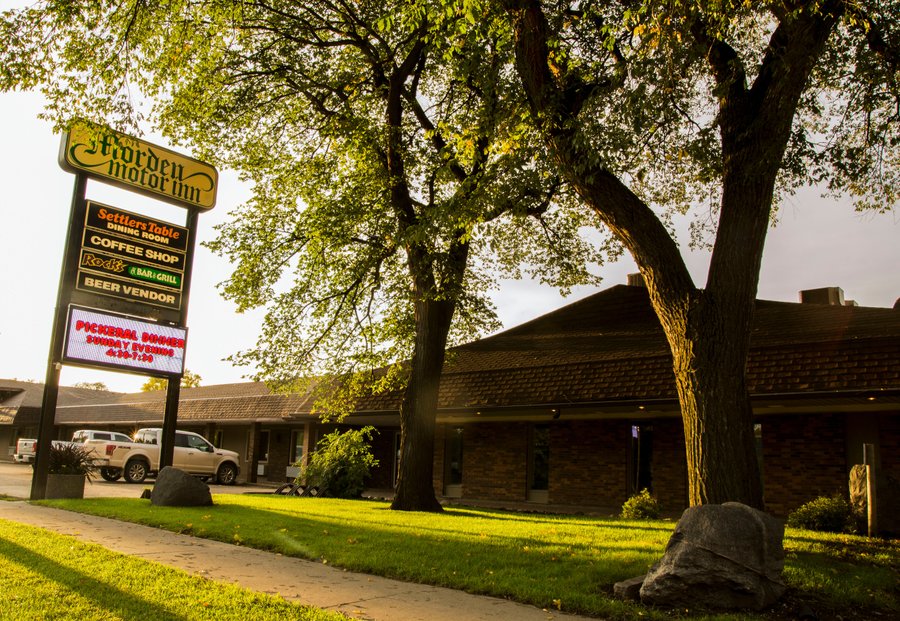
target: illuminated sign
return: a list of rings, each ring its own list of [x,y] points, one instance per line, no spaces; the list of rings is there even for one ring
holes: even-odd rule
[[[64,362],[90,366],[107,367],[147,374],[179,375],[183,373],[185,348],[187,332],[186,328],[162,325],[141,320],[127,316],[102,312],[71,306],[69,310],[63,358]]]
[[[184,270],[189,261],[186,253],[189,232],[186,228],[98,203],[89,201],[87,206],[75,285],[76,289],[129,301],[178,310],[181,308]]]
[[[188,236],[188,229],[116,208],[89,201],[87,206],[86,227],[112,233],[137,240],[155,244],[184,252],[187,246]]]
[[[206,211],[215,206],[218,177],[217,171],[213,166],[102,126],[79,121],[63,136],[59,160],[64,169],[77,173],[81,172],[105,182],[183,206],[193,207]]]

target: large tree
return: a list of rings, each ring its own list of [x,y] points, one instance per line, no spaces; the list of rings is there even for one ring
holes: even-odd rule
[[[88,1],[44,4],[4,17],[1,88],[41,86],[50,100],[49,113],[63,124],[74,115],[136,128],[145,113],[175,142],[195,146],[197,156],[240,170],[253,185],[254,195],[223,228],[211,248],[233,259],[235,270],[223,291],[243,309],[266,304],[269,309],[258,347],[236,358],[256,365],[262,378],[291,386],[300,377],[342,376],[344,387],[354,386],[351,374],[406,360],[380,379],[402,376],[405,386],[401,407],[401,463],[394,509],[440,510],[433,489],[434,434],[439,380],[447,345],[494,325],[493,312],[484,295],[494,262],[515,275],[523,262],[534,266],[537,276],[564,286],[593,280],[584,267],[603,250],[581,242],[577,232],[588,220],[577,211],[561,209],[567,194],[536,152],[512,66],[512,41],[498,24],[477,21],[468,3],[367,1],[254,2],[182,1],[98,3]],[[153,107],[141,107],[140,95],[153,97]]]
[[[856,193],[860,208],[890,209],[897,202],[900,107],[900,38],[897,1],[857,0],[682,2],[678,1],[568,2],[509,0],[503,3],[516,40],[517,66],[534,120],[558,169],[584,202],[622,242],[638,265],[669,343],[684,426],[691,505],[737,500],[761,508],[763,500],[752,430],[752,414],[745,378],[752,316],[765,237],[780,195],[805,183],[827,184],[832,190]],[[664,218],[674,209],[684,211],[693,204],[705,206],[705,220],[694,232],[712,248],[709,269],[703,288],[694,283]]]

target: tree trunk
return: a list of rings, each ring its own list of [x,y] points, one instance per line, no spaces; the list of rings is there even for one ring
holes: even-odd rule
[[[594,210],[634,257],[647,285],[650,298],[668,339],[685,432],[690,505],[736,501],[763,508],[761,480],[754,442],[752,413],[745,377],[754,300],[777,174],[784,157],[794,115],[807,80],[842,10],[840,3],[825,3],[818,9],[785,16],[773,34],[752,88],[746,86],[747,77],[739,55],[698,17],[691,30],[716,82],[722,150],[723,180],[720,218],[705,291],[696,289],[675,243],[652,211],[600,163],[603,159],[590,151],[590,138],[578,135],[584,83],[549,51],[558,40],[538,0],[505,0],[516,38],[516,62],[530,105],[552,156],[583,202]]]
[[[416,340],[414,353],[411,362],[411,372],[400,410],[401,436],[401,451],[397,486],[391,508],[397,510],[439,512],[443,510],[435,495],[433,479],[434,465],[434,442],[439,384],[444,361],[447,338],[455,307],[454,303],[444,300],[430,300],[418,295],[415,306]]]
[[[753,431],[753,415],[745,380],[745,369],[748,347],[747,331],[736,326],[735,316],[749,315],[748,308],[734,308],[715,299],[707,292],[696,292],[683,315],[685,322],[680,325],[664,325],[673,358],[673,368],[684,428],[688,481],[688,499],[690,506],[737,501],[759,509],[763,508],[762,487]]]

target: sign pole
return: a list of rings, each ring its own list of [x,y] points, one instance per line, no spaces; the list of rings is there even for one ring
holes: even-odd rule
[[[41,414],[30,500],[40,500],[45,498],[49,461],[49,452],[53,438],[61,365],[61,361],[67,313],[67,302],[70,298],[74,272],[77,270],[77,246],[67,239],[60,274],[60,282],[54,316],[42,402]],[[86,193],[87,177],[78,173],[75,180],[67,238],[71,237],[77,228],[73,225],[82,216]]]
[[[174,445],[176,433],[178,408],[180,396],[180,377],[172,377],[168,378],[164,420],[162,432],[159,469],[164,467],[173,465],[174,453]]]
[[[58,398],[60,369],[65,360],[98,368],[114,367],[131,371],[147,368],[168,378],[160,467],[172,466],[186,334],[187,306],[199,212],[214,208],[219,174],[213,166],[99,125],[79,121],[69,128],[60,144],[59,162],[63,169],[77,174],[52,332],[31,498],[45,499],[49,459]],[[188,209],[187,228],[86,200],[86,187],[88,177]],[[176,370],[165,362],[173,357],[181,362]],[[146,332],[140,317],[155,322]]]
[[[181,376],[168,378],[165,412],[162,434],[162,445],[160,453],[160,468],[173,465],[178,410],[180,398],[180,384]],[[196,246],[196,235],[198,220],[198,210],[189,208],[186,228],[191,232],[186,250],[187,254],[192,257]],[[189,300],[189,288],[185,287],[182,294],[182,303],[180,321],[180,326],[186,326]],[[184,278],[185,282],[191,282],[193,261],[188,261],[185,265]]]

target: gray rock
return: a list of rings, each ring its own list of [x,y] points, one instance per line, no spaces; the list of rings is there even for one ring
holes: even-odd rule
[[[851,508],[858,519],[865,520],[867,515],[867,507],[868,503],[867,494],[867,470],[865,465],[855,465],[851,468],[849,482],[849,491]]]
[[[159,471],[151,496],[151,504],[157,506],[209,506],[213,505],[210,491],[208,485],[187,473],[181,470],[168,466]]]
[[[620,599],[628,601],[640,601],[640,589],[646,577],[646,575],[636,577],[621,582],[615,583],[613,588],[614,596]]]
[[[740,503],[726,503],[722,505],[705,505],[690,508],[684,512],[667,546],[664,557],[652,567],[639,591],[642,603],[656,606],[719,609],[763,609],[773,604],[786,590],[781,578],[784,561],[783,538],[783,523],[769,515]]]

